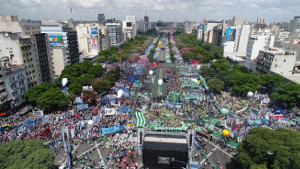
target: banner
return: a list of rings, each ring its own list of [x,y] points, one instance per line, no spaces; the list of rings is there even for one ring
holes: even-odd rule
[[[125,125],[120,125],[122,126],[115,126],[107,128],[102,128],[102,135],[106,135],[120,132],[125,130]]]
[[[49,40],[50,44],[51,47],[62,46],[63,46],[63,37],[61,36],[49,36]]]
[[[135,112],[136,122],[136,126],[139,127],[144,127],[145,125],[145,121],[144,114],[140,112]]]
[[[181,108],[183,104],[181,103],[174,103],[167,101],[166,102],[166,106],[170,108],[175,108],[180,109]]]

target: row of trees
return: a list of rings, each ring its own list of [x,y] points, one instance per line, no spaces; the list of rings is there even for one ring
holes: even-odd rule
[[[25,93],[25,97],[29,103],[30,102],[33,105],[38,107],[38,108],[42,109],[46,112],[50,112],[54,110],[60,110],[66,108],[70,101],[67,95],[66,95],[61,91],[60,91],[54,83],[41,83],[37,85],[36,85]]]
[[[68,80],[68,92],[71,94],[77,95],[81,93],[82,89],[82,86],[88,85],[92,85],[92,81],[96,78],[101,78],[99,77],[103,76],[106,71],[107,70],[101,66],[103,65],[93,65],[92,62],[88,61],[82,61],[84,62],[73,64],[75,65],[67,65],[62,72],[60,76],[56,82],[57,86],[61,86],[61,82],[62,78],[67,78]]]
[[[15,169],[35,168],[38,169],[47,169],[54,168],[54,153],[52,152],[43,145],[43,141],[35,140],[15,140],[4,144],[0,145],[0,168]]]
[[[155,47],[150,50],[150,55],[149,53],[148,58],[149,62],[151,62],[155,59],[153,57],[155,52],[155,48],[156,48],[159,42],[159,38],[155,43],[154,46]]]
[[[184,58],[190,60],[197,60],[203,63],[207,63],[212,60],[215,59],[221,58],[222,56],[222,48],[218,46],[212,46],[211,44],[207,43],[203,43],[195,38],[194,34],[188,34],[184,35],[175,36],[177,45],[183,55]]]
[[[246,96],[247,92],[251,91],[253,92],[259,90],[266,92],[271,95],[271,98],[277,105],[285,107],[290,107],[295,106],[300,103],[300,85],[295,83],[287,82],[285,81],[284,77],[278,74],[268,74],[260,75],[254,72],[249,72],[247,68],[237,65],[232,65],[224,58],[222,58],[211,64],[211,67],[203,66],[201,67],[200,74],[205,77],[211,90],[215,92],[219,92],[223,90],[225,85],[225,89],[229,89],[235,94],[241,96]]]
[[[174,55],[174,51],[172,49],[172,45],[170,41],[170,38],[168,44],[170,51],[169,49],[170,54],[170,58],[173,63],[176,59]]]
[[[130,54],[132,53],[136,53],[143,54],[147,47],[152,43],[153,39],[153,37],[152,36],[142,35],[137,35],[134,39],[130,39],[129,41],[122,44],[121,44],[119,48],[114,46],[111,47],[105,50],[102,50],[99,54],[98,59],[97,57],[97,62],[102,63],[106,61],[107,61],[110,63],[116,62],[121,60],[121,58],[127,60]]]
[[[256,127],[258,128],[252,128],[243,141],[239,145],[237,149],[238,153],[237,160],[239,164],[239,168],[244,169],[300,169],[300,133],[296,131],[281,128],[277,130],[271,130],[264,128]]]

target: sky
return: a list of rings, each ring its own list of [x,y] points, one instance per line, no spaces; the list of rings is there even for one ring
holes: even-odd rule
[[[150,17],[150,21],[155,21],[159,20],[168,21],[175,21],[179,22],[187,20],[190,21],[203,21],[204,18],[219,21],[223,19],[230,19],[234,16],[243,18],[249,21],[256,21],[257,17],[264,17],[268,23],[276,21],[289,21],[295,16],[300,14],[300,0],[0,0],[0,15],[18,15],[19,19],[43,19],[43,18],[59,20],[68,19],[72,17],[70,10],[72,7],[73,16],[74,20],[97,20],[97,13],[104,13],[106,18],[115,18],[120,20],[124,20],[126,15],[134,15],[141,20],[146,13]]]

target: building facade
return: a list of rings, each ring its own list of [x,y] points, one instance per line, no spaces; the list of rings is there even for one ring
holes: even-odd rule
[[[261,74],[270,73],[277,73],[283,75],[291,74],[292,71],[294,67],[296,59],[296,53],[295,51],[291,51],[280,48],[273,48],[269,50],[264,51],[264,50],[259,51],[259,54],[257,58],[256,69],[255,69],[257,73]]]
[[[6,89],[8,98],[11,100],[10,104],[11,108],[15,108],[19,106],[23,103],[25,102],[24,95],[25,93],[28,89],[28,84],[27,80],[25,67],[24,65],[18,66],[14,65],[16,66],[4,67],[3,68],[3,73],[5,84]]]
[[[75,31],[71,31],[73,32],[68,32],[67,35],[68,45],[67,50],[68,52],[67,54],[68,58],[67,56],[68,63],[72,64],[79,63],[79,50],[78,45],[77,32]]]
[[[53,67],[52,54],[53,54],[50,48],[50,44],[48,39],[48,35],[44,33],[40,33],[42,34],[36,34],[31,36],[32,48],[32,53],[36,60],[36,63],[38,71],[38,77],[36,77],[38,83],[45,82],[52,82],[54,77],[53,74],[54,74]]]
[[[103,14],[98,14],[98,18],[96,19],[98,19],[98,23],[104,23],[105,21],[105,15]]]
[[[125,43],[127,41],[128,41],[136,36],[137,32],[137,24],[136,17],[134,16],[126,16],[126,18],[122,23],[122,30]]]
[[[110,41],[110,46],[120,46],[123,42],[122,31],[122,27],[120,23],[106,23],[107,30]]]

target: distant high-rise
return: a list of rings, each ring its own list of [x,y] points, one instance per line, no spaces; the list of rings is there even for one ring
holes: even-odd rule
[[[294,32],[298,32],[300,29],[300,16],[295,16],[293,20],[291,22],[291,28],[290,26],[291,30],[289,31]]]
[[[261,17],[258,17],[257,19],[257,23],[260,24],[264,24],[265,22],[265,18]]]
[[[120,23],[106,23],[106,24],[108,35],[110,38],[110,46],[119,46],[121,45],[123,41],[122,36],[122,27]]]
[[[105,21],[105,15],[103,14],[98,14],[98,22],[100,23],[104,23]]]

